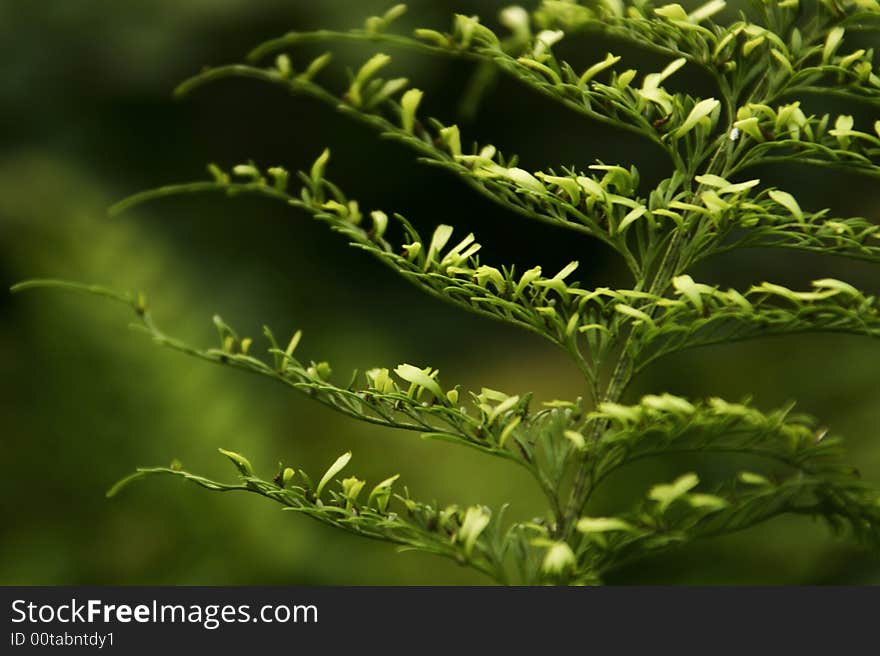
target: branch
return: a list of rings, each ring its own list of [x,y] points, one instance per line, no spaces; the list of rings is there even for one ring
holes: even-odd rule
[[[827,436],[827,429],[821,427],[810,417],[792,414],[792,406],[764,414],[749,403],[731,403],[715,397],[706,402],[694,403],[682,398],[665,394],[644,396],[637,405],[602,404],[592,416],[605,422],[608,428],[598,441],[593,456],[596,463],[593,491],[611,474],[626,465],[642,459],[675,453],[733,453],[754,455],[779,463],[808,475],[818,477],[854,476],[854,469],[844,464],[839,440]]]
[[[141,478],[157,475],[177,476],[206,489],[219,492],[242,491],[258,494],[282,505],[284,509],[300,513],[320,522],[356,535],[394,544],[403,548],[442,556],[478,570],[499,583],[507,583],[503,560],[516,532],[502,532],[499,525],[501,516],[482,506],[475,506],[464,510],[454,505],[441,508],[413,500],[406,491],[404,496],[391,493],[398,476],[392,476],[377,484],[368,495],[364,494],[365,481],[352,477],[333,483],[352,456],[349,452],[336,460],[317,485],[304,471],[282,466],[272,482],[256,477],[249,462],[242,455],[221,450],[237,467],[241,483],[226,484],[192,474],[181,469],[179,464],[171,467],[141,468],[112,487],[107,496],[113,496],[130,483]]]
[[[573,187],[567,193],[552,182],[559,177],[554,171],[536,173],[537,177],[550,180],[549,187],[530,173],[516,166],[517,157],[505,158],[494,146],[488,145],[463,154],[458,126],[443,126],[440,122],[429,118],[421,119],[415,114],[423,94],[413,88],[398,101],[381,91],[386,85],[404,80],[385,81],[371,78],[370,85],[380,98],[364,96],[364,91],[357,91],[358,103],[353,104],[351,89],[345,94],[338,96],[313,83],[310,78],[275,69],[263,69],[237,65],[207,70],[178,87],[178,94],[185,94],[206,83],[229,77],[245,77],[279,85],[296,95],[311,97],[378,131],[382,136],[401,143],[420,155],[420,161],[448,170],[474,189],[494,202],[525,217],[574,230],[601,240],[622,255],[635,276],[639,276],[639,264],[627,246],[626,239],[615,233],[615,228],[635,209],[643,205],[643,201],[633,197],[638,181],[638,172],[633,168],[594,166],[594,170],[620,170],[631,179],[625,181],[618,172],[614,177],[616,184],[611,183],[608,175],[591,175],[570,169],[563,174]],[[378,55],[369,62],[388,62]]]
[[[219,335],[219,348],[199,349],[167,335],[156,326],[144,296],[120,293],[100,287],[55,280],[33,280],[12,287],[13,292],[39,288],[53,288],[110,298],[129,307],[138,317],[137,326],[158,344],[210,362],[248,371],[280,382],[341,413],[353,418],[387,427],[419,432],[430,438],[441,438],[519,463],[531,471],[532,467],[513,446],[500,440],[503,429],[513,418],[527,415],[528,397],[518,398],[506,408],[496,409],[497,401],[484,400],[481,395],[474,395],[475,416],[470,415],[465,407],[457,405],[461,394],[458,386],[445,391],[439,386],[438,371],[429,368],[423,369],[407,364],[400,365],[393,372],[380,368],[367,370],[362,382],[356,371],[345,388],[330,381],[331,367],[327,362],[302,363],[295,356],[302,334],[298,331],[283,350],[270,330],[264,327],[264,334],[268,342],[267,362],[252,355],[252,339],[241,337],[218,316],[213,319]]]
[[[584,537],[577,554],[583,566],[602,574],[644,557],[698,540],[729,534],[744,530],[782,514],[800,514],[822,519],[838,534],[848,530],[860,540],[873,547],[880,545],[880,501],[878,494],[853,478],[833,478],[796,475],[778,483],[751,472],[741,472],[736,480],[716,488],[711,494],[690,492],[700,481],[694,473],[686,474],[670,484],[653,486],[646,499],[635,512],[619,516],[598,518],[585,517],[577,525]]]

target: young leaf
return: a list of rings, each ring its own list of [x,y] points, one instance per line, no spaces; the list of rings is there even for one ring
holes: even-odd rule
[[[443,398],[443,393],[440,387],[434,378],[429,375],[423,370],[409,364],[401,364],[395,369],[395,373],[402,379],[412,384],[426,389],[434,395],[437,399]]]
[[[232,462],[243,476],[247,476],[249,477],[254,475],[254,471],[250,462],[243,456],[235,452],[222,449],[218,449],[218,451]]]
[[[333,463],[320,480],[315,491],[315,496],[320,498],[322,492],[327,483],[331,481],[348,463],[352,456],[352,452],[347,452],[342,455]]]
[[[488,525],[490,521],[490,516],[486,509],[476,506],[471,506],[466,511],[461,526],[458,532],[458,539],[463,543],[465,554],[470,556],[478,538]]]

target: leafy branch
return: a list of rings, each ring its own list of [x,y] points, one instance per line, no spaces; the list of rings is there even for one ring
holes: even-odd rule
[[[764,413],[748,402],[696,401],[654,393],[629,406],[623,401],[636,374],[663,356],[689,348],[799,332],[841,332],[880,338],[877,297],[837,279],[817,279],[806,292],[764,281],[740,292],[693,279],[691,268],[721,253],[751,247],[792,249],[880,262],[880,227],[869,219],[804,209],[794,194],[743,176],[754,165],[795,162],[832,168],[849,175],[880,177],[880,124],[859,127],[851,115],[810,114],[809,97],[817,94],[880,107],[880,84],[872,48],[851,49],[848,34],[880,30],[880,5],[874,0],[756,0],[732,22],[720,23],[727,3],[711,0],[689,12],[677,3],[657,5],[646,0],[543,0],[534,11],[509,6],[499,18],[509,34],[502,37],[474,16],[455,15],[449,32],[422,27],[407,35],[393,31],[406,6],[397,5],[350,31],[292,32],[258,46],[245,63],[207,69],[179,86],[179,96],[216,80],[244,77],[279,86],[296,95],[315,99],[411,149],[422,162],[453,173],[474,190],[517,214],[595,238],[619,255],[633,276],[632,288],[584,287],[572,280],[577,260],[548,277],[540,266],[525,270],[482,262],[476,237],[442,224],[423,237],[404,216],[365,210],[325,176],[330,152],[325,150],[307,173],[240,163],[229,171],[210,165],[211,180],[161,188],[135,195],[112,208],[117,213],[146,201],[189,193],[264,196],[309,214],[425,291],[462,309],[531,331],[566,351],[583,374],[588,399],[547,401],[535,410],[531,394],[443,386],[436,368],[404,364],[355,372],[346,384],[334,382],[328,362],[298,360],[299,331],[284,345],[265,327],[266,353],[256,357],[254,343],[216,316],[219,346],[197,349],[158,329],[143,296],[61,281],[28,281],[13,288],[51,287],[102,296],[130,307],[140,328],[157,343],[199,358],[272,378],[350,417],[467,446],[525,467],[547,499],[547,515],[528,521],[503,522],[503,509],[430,505],[391,491],[396,477],[378,483],[363,503],[364,480],[337,477],[351,456],[337,458],[316,486],[304,472],[282,465],[271,482],[259,478],[243,455],[224,452],[239,470],[239,483],[221,483],[171,467],[141,469],[119,485],[153,474],[177,476],[214,491],[248,491],[349,532],[454,559],[504,584],[517,579],[527,583],[592,584],[634,559],[699,539],[742,530],[784,513],[814,516],[876,548],[880,545],[880,497],[844,459],[839,439],[790,407]],[[672,170],[654,189],[644,190],[636,167],[598,162],[532,170],[488,143],[464,148],[461,128],[421,114],[424,93],[402,77],[384,77],[392,59],[380,51],[350,73],[348,88],[334,90],[319,81],[332,58],[329,52],[299,67],[290,51],[301,44],[348,41],[466,59],[507,74],[525,86],[591,120],[639,134],[667,156]],[[772,472],[740,472],[734,479],[707,486],[695,472],[652,486],[632,512],[598,518],[588,513],[593,494],[608,478],[637,460],[679,453],[758,457]],[[595,31],[662,55],[668,60],[645,74],[624,66],[613,52],[581,71],[557,54],[557,44]],[[718,91],[708,98],[670,90],[667,82],[686,66],[709,73]]]

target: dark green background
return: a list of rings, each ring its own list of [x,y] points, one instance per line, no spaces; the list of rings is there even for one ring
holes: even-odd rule
[[[1,0],[0,10],[0,275],[4,288],[25,277],[61,277],[146,293],[163,328],[202,344],[214,344],[213,312],[255,338],[264,322],[281,335],[303,328],[302,357],[330,360],[340,380],[354,368],[410,362],[438,366],[446,384],[536,392],[537,399],[571,398],[584,392],[575,367],[543,341],[431,300],[309,218],[255,199],[187,198],[164,201],[111,220],[105,208],[128,193],[170,182],[203,178],[206,161],[307,167],[326,144],[334,148],[330,176],[366,207],[403,212],[425,231],[442,221],[476,232],[488,261],[560,267],[573,258],[582,262],[577,274],[586,286],[626,285],[625,271],[597,243],[502,212],[444,174],[412,164],[411,154],[315,104],[245,80],[219,83],[178,104],[169,97],[175,84],[204,65],[237,61],[253,44],[293,28],[350,27],[388,5],[370,0],[76,0]],[[0,294],[2,450],[0,584],[417,584],[484,583],[480,576],[446,562],[340,534],[254,497],[216,495],[164,479],[136,486],[114,500],[104,500],[105,488],[138,465],[182,460],[189,469],[223,477],[233,474],[216,447],[242,451],[267,475],[280,459],[319,474],[341,451],[354,450],[352,470],[373,480],[398,472],[416,497],[464,504],[513,502],[512,515],[525,518],[542,511],[538,492],[523,472],[477,454],[351,421],[271,383],[164,351],[129,329],[125,310],[90,298],[44,293],[13,296]],[[645,375],[630,394],[661,390],[695,396],[753,397],[767,409],[797,397],[800,407],[848,437],[851,457],[869,480],[880,481],[880,347],[870,341],[819,335],[700,350],[665,360]],[[818,523],[783,519],[742,535],[716,540],[620,572],[611,582],[684,583],[880,583],[880,559],[855,546],[832,539]],[[530,170],[565,163],[584,167],[596,159],[640,165],[647,185],[665,173],[663,155],[630,136],[592,125],[501,79],[473,121],[460,121],[465,135],[519,153]],[[698,271],[705,281],[744,286],[767,279],[798,287],[818,277],[840,276],[876,293],[876,266],[783,252],[739,252]],[[762,178],[801,192],[804,207],[832,206],[840,214],[877,215],[876,183],[795,167],[760,172]],[[472,68],[394,52],[396,68],[426,91],[425,109],[451,123]],[[640,494],[658,478],[672,478],[695,463],[666,461],[633,467],[608,488],[599,509]],[[452,11],[479,12],[492,22],[503,2],[421,0],[405,19],[445,29]],[[593,37],[570,40],[563,52],[584,65],[613,46]],[[641,70],[658,70],[664,61],[615,44]],[[712,95],[701,76],[682,73],[674,83]],[[355,63],[373,51],[347,46],[337,62]],[[293,54],[295,64],[320,51],[305,49]],[[813,98],[808,107],[817,112],[828,104]],[[699,471],[726,466],[710,460]]]

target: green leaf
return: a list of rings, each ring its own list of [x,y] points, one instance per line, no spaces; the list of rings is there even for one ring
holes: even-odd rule
[[[845,32],[845,28],[841,26],[836,26],[830,30],[825,42],[822,54],[822,62],[828,64],[842,42]]]
[[[340,456],[330,467],[323,476],[319,482],[315,492],[316,497],[320,498],[322,492],[327,483],[331,481],[348,463],[351,459],[352,453],[349,451]]]
[[[402,379],[412,384],[426,389],[439,399],[443,399],[443,394],[442,390],[434,378],[427,373],[426,371],[412,365],[404,363],[400,365],[395,369],[395,373]]]
[[[648,314],[643,311],[623,303],[619,303],[614,306],[614,310],[619,313],[630,317],[650,326],[654,326],[654,321]]]
[[[218,451],[232,462],[243,476],[247,476],[249,477],[254,475],[254,470],[249,461],[243,456],[237,453],[220,448]]]
[[[704,305],[701,292],[691,276],[687,275],[682,275],[673,279],[673,284],[676,290],[687,298],[694,306],[699,313],[703,312]]]
[[[644,216],[647,212],[647,208],[643,206],[639,206],[628,213],[621,221],[617,229],[622,232],[628,228],[634,222]]]
[[[693,473],[689,473],[680,477],[670,484],[665,484],[657,485],[651,488],[648,495],[650,499],[658,502],[661,514],[674,502],[683,496],[699,484],[699,479],[697,475]]]
[[[542,183],[529,172],[519,168],[511,168],[506,171],[506,177],[512,181],[520,187],[536,193],[546,193],[546,189]]]
[[[742,471],[737,476],[738,480],[747,485],[762,486],[766,486],[772,483],[765,477],[755,473],[746,471]]]
[[[714,512],[728,507],[729,503],[724,499],[715,495],[705,494],[690,494],[685,497],[691,507]]]
[[[614,517],[582,517],[577,524],[577,530],[582,533],[601,533],[615,531],[622,531],[631,532],[635,530],[634,526],[624,520]]]
[[[413,133],[416,118],[416,114],[420,103],[423,97],[423,92],[418,89],[409,89],[402,97],[401,101],[402,115],[402,127],[408,133]]]
[[[435,230],[432,237],[426,259],[424,269],[427,271],[434,263],[438,254],[445,247],[452,235],[454,230],[452,226],[441,224]]]
[[[676,134],[679,137],[683,136],[695,128],[700,121],[709,116],[720,106],[720,101],[714,98],[710,98],[701,101],[696,104],[682,125],[677,129]]]
[[[790,193],[779,190],[772,190],[767,193],[773,201],[784,207],[800,222],[804,222],[804,214],[798,202]]]
[[[477,506],[472,506],[467,509],[461,526],[458,532],[458,538],[464,545],[464,550],[466,555],[470,556],[478,538],[488,525],[490,521],[490,514],[485,508]]]
[[[570,441],[575,448],[580,451],[586,450],[587,446],[586,440],[581,432],[571,430],[565,430],[563,434],[566,439]]]
[[[343,493],[348,503],[355,504],[360,493],[365,485],[365,481],[362,480],[355,477],[350,477],[345,479],[341,482]]]
[[[552,575],[561,575],[573,569],[577,565],[577,560],[574,553],[569,545],[565,542],[558,541],[550,544],[542,562],[542,571],[547,574]]]
[[[376,504],[377,510],[382,513],[386,512],[391,495],[391,490],[394,483],[399,477],[399,473],[382,481],[373,488],[368,498],[368,505]]]

